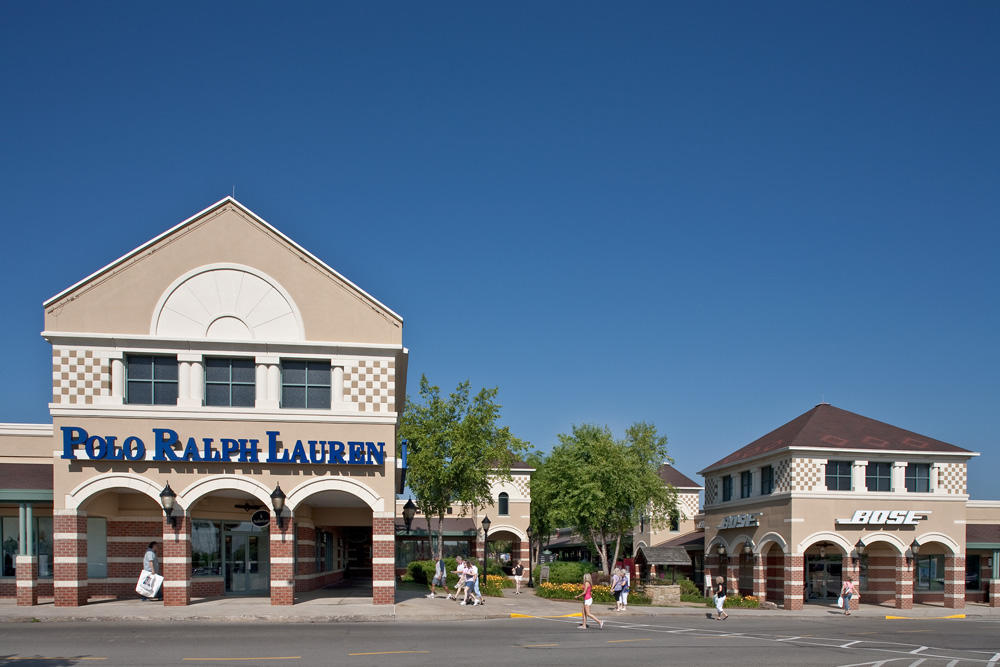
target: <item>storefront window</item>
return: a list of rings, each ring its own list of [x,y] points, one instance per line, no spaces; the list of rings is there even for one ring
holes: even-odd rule
[[[826,465],[826,484],[828,490],[835,490],[848,491],[852,490],[852,461],[828,461]]]
[[[205,404],[209,406],[240,407],[253,407],[255,403],[255,362],[249,359],[206,358],[205,363]]]
[[[868,591],[869,563],[869,558],[867,554],[863,554],[858,561],[859,571],[859,579],[858,583],[859,591]]]
[[[891,478],[891,472],[892,464],[887,462],[872,462],[867,464],[866,469],[866,486],[869,492],[888,492],[892,491]]]
[[[18,544],[19,540],[18,525],[18,517],[3,517],[0,523],[0,543],[2,543],[3,560],[2,567],[2,576],[15,576],[15,564],[18,553]]]
[[[221,526],[219,522],[199,520],[193,520],[192,525],[191,543],[192,557],[192,576],[220,576],[222,572],[221,565],[222,561]]]
[[[930,465],[925,463],[911,463],[907,465],[905,473],[905,487],[908,492],[930,492],[930,487],[929,481],[930,477]]]
[[[99,517],[88,517],[87,522],[87,570],[88,578],[98,579],[107,577],[107,519]]]
[[[966,554],[966,590],[977,591],[981,590],[981,566],[980,555],[976,554]]]
[[[38,557],[39,578],[52,578],[53,548],[52,535],[53,521],[52,517],[34,517],[34,554]],[[16,576],[16,557],[19,551],[19,519],[16,515],[12,517],[3,517],[0,523],[0,544],[2,548],[2,568],[0,576]]]
[[[283,408],[330,409],[331,405],[331,367],[329,361],[283,361],[281,366],[282,374],[282,391],[281,404]]]
[[[915,563],[916,577],[916,590],[925,591],[944,591],[944,555],[932,555],[930,556],[922,556],[916,559]]]
[[[125,402],[129,404],[160,405],[176,405],[178,396],[178,369],[176,357],[141,355],[126,355],[126,391]]]

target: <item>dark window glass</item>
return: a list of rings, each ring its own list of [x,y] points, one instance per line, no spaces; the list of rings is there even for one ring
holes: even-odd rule
[[[733,491],[733,480],[731,475],[727,475],[722,478],[722,482],[723,490],[722,488],[723,502],[728,501],[732,499]]]
[[[126,360],[126,390],[125,403],[132,404],[176,405],[178,393],[178,376],[177,361],[175,357],[143,355],[127,355]]]
[[[498,502],[498,514],[503,516],[509,515],[509,496],[506,492],[499,493]]]
[[[751,471],[743,471],[741,474],[741,498],[746,498],[751,496],[752,492],[752,475]]]
[[[844,490],[848,491],[852,489],[852,482],[851,477],[852,465],[852,461],[828,461],[826,465],[826,482],[828,490]]]
[[[773,479],[774,473],[773,466],[763,466],[761,472],[761,495],[770,495],[773,491]]]
[[[891,479],[891,474],[892,464],[887,462],[873,462],[866,465],[866,486],[868,491],[877,492],[888,492],[892,490]]]
[[[191,550],[192,576],[219,576],[222,572],[222,551],[221,540],[222,532],[220,523],[215,521],[193,520],[191,534]]]
[[[669,519],[670,521],[670,531],[679,531],[680,516],[680,512],[675,508],[670,511]]]
[[[905,473],[905,487],[908,492],[923,492],[925,493],[930,491],[930,464],[912,463],[907,465]]]
[[[209,358],[205,362],[205,374],[206,380],[205,403],[210,406],[237,407],[253,407],[255,402],[255,364],[253,360],[244,359]]]
[[[944,578],[945,574],[944,565],[944,555],[931,555],[929,556],[921,556],[915,559],[916,581],[916,590],[927,591],[944,591]]]
[[[981,568],[980,555],[976,554],[966,554],[966,590],[971,590],[976,591],[981,590]]]
[[[331,409],[331,367],[329,361],[282,361],[282,408]]]

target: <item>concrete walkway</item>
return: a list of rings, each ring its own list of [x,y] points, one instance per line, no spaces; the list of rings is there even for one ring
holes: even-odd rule
[[[160,602],[146,602],[138,599],[94,601],[83,607],[55,607],[51,599],[43,599],[37,607],[18,606],[13,598],[0,599],[0,623],[65,621],[122,622],[276,623],[415,622],[445,622],[507,618],[514,614],[526,616],[561,616],[580,613],[580,602],[548,600],[536,597],[531,589],[524,589],[519,597],[507,590],[505,598],[488,598],[483,606],[461,606],[442,597],[427,599],[421,591],[401,587],[397,593],[397,605],[375,605],[361,591],[343,590],[322,591],[298,596],[294,606],[272,606],[268,597],[233,597],[196,599],[187,607],[166,607]],[[864,605],[851,615],[880,619],[890,616],[910,618],[940,618],[962,613],[969,617],[993,616],[1000,620],[1000,609],[980,604],[970,604],[964,609],[949,609],[935,605],[919,605],[909,611],[874,605]],[[653,616],[704,617],[713,611],[707,607],[694,605],[674,607],[645,607],[633,605],[625,613],[617,613],[605,605],[595,605],[595,612],[603,618],[647,618]],[[799,616],[827,616],[838,611],[835,606],[809,604],[801,611],[734,609],[732,614],[764,617]]]

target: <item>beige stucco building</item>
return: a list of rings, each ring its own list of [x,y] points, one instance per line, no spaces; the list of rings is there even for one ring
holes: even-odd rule
[[[80,605],[97,596],[132,596],[148,541],[160,541],[165,604],[187,605],[193,595],[268,594],[274,604],[292,604],[296,593],[334,584],[348,573],[371,583],[374,603],[393,603],[397,475],[396,428],[405,397],[408,352],[402,343],[403,318],[229,196],[109,264],[44,303],[44,338],[52,345],[52,425],[0,425],[0,510],[5,562],[0,592],[32,605],[40,594],[54,596],[56,605]]]

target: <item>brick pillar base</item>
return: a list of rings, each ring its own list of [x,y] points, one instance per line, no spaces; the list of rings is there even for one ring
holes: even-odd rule
[[[179,512],[175,511],[176,529],[164,518],[162,528],[163,540],[161,550],[162,574],[164,578],[162,595],[165,606],[186,606],[190,604],[191,592],[191,531],[190,517],[186,515],[178,516]]]
[[[54,605],[73,607],[86,605],[88,598],[87,563],[87,513],[74,510],[54,510],[53,543],[54,554],[53,573]]]
[[[993,579],[988,581],[988,601],[990,607],[1000,607],[1000,579]]]
[[[913,606],[913,571],[911,563],[908,562],[906,556],[898,555],[895,559],[896,564],[895,589],[895,607],[899,609],[911,609]]]
[[[277,520],[272,514],[270,526],[270,596],[272,605],[281,606],[294,605],[295,588],[294,519],[290,517],[283,520],[283,527],[279,528]]]
[[[38,576],[38,560],[36,556],[26,556],[18,555],[15,560],[16,566],[16,593],[18,606],[34,606],[38,604],[37,584]]]
[[[761,601],[765,601],[767,596],[766,590],[767,586],[765,558],[762,554],[753,554],[753,595]]]
[[[783,592],[784,600],[783,604],[785,610],[802,610],[804,602],[804,556],[784,555],[784,588]]]
[[[373,516],[372,522],[373,542],[373,557],[372,561],[373,581],[373,604],[395,604],[395,519],[391,516]],[[480,561],[480,576],[485,576],[485,570]]]
[[[965,556],[945,555],[945,562],[944,607],[960,609],[965,607]]]
[[[720,576],[719,561],[718,556],[714,553],[709,553],[705,555],[704,564],[704,572],[709,575],[711,582],[710,591],[705,591],[710,597],[714,589],[716,576]]]
[[[851,557],[849,552],[844,558],[842,568],[842,582],[846,581],[849,577],[854,584],[854,589],[855,593],[852,597],[850,604],[851,611],[859,608],[860,604],[860,562]]]
[[[741,594],[739,587],[739,556],[736,554],[730,554],[727,559],[726,566],[726,583],[727,595],[737,595]]]

